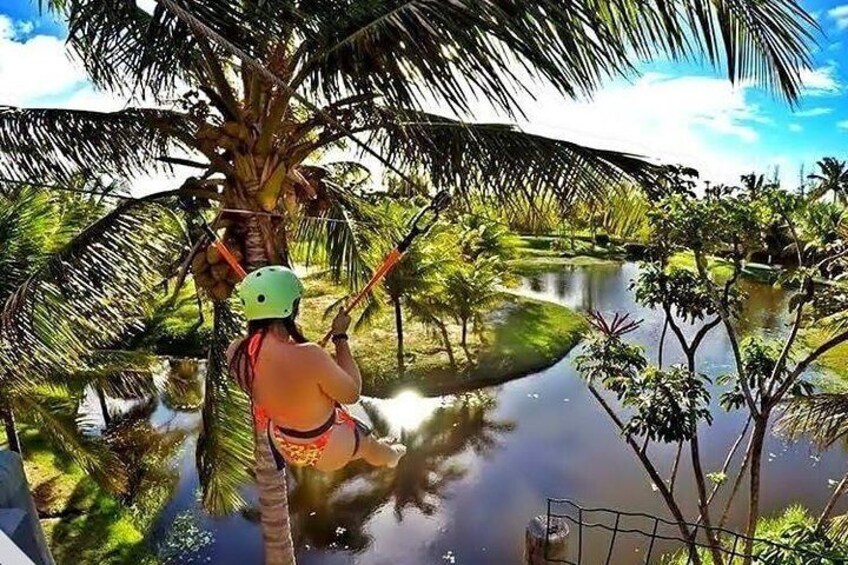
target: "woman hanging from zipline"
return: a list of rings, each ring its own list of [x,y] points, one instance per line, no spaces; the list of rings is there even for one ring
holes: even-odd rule
[[[361,392],[361,375],[349,348],[347,331],[351,318],[342,310],[332,323],[332,341],[336,347],[334,358],[319,345],[306,340],[295,323],[303,293],[303,285],[294,272],[285,267],[271,266],[252,272],[242,281],[239,291],[248,323],[248,336],[233,343],[228,352],[229,370],[251,399],[256,425],[266,432],[280,467],[282,458],[291,465],[312,466],[324,473],[340,469],[353,460],[361,458],[372,465],[394,467],[407,450],[404,446],[373,439],[367,427],[348,413],[342,405],[357,402]]]

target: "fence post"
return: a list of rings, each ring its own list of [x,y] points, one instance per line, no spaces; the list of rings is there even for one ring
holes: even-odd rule
[[[568,556],[568,545],[569,527],[564,517],[542,515],[531,519],[526,528],[525,539],[524,565],[544,565],[557,561],[563,562]]]
[[[0,526],[10,530],[5,532],[15,543],[32,561],[39,565],[55,565],[47,546],[24,471],[22,460],[18,454],[4,449],[0,454],[0,515],[5,516],[0,522]]]

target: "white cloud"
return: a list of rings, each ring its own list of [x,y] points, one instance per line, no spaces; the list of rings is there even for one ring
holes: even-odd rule
[[[95,90],[88,81],[85,72],[67,57],[63,40],[45,35],[29,36],[34,28],[30,22],[16,22],[0,14],[0,105],[31,107],[47,106],[68,109],[91,110],[107,112],[120,110],[126,106],[126,101],[109,93]],[[196,172],[185,168],[180,168],[174,175],[154,174],[132,180],[133,194],[141,195],[177,187],[183,178]]]
[[[840,5],[828,10],[828,14],[835,22],[839,30],[848,29],[848,4]]]
[[[86,80],[85,72],[71,63],[65,53],[63,42],[59,38],[43,35],[38,35],[21,39],[19,33],[24,35],[21,25],[0,14],[0,103],[11,105],[33,105],[44,97],[55,96],[70,92],[84,85]]]
[[[788,125],[788,129],[792,132],[797,133],[803,131],[803,127],[799,124],[794,123]]]
[[[807,110],[803,110],[795,112],[794,115],[801,118],[815,117],[820,116],[827,115],[833,112],[833,108],[825,107],[814,107]]]
[[[835,63],[830,63],[826,66],[817,68],[818,69],[803,69],[801,72],[801,80],[804,90],[804,94],[808,96],[820,96],[835,95],[840,93],[842,86],[837,77],[837,68]]]
[[[848,120],[842,120],[844,121],[837,122],[836,126],[840,129],[848,131]]]
[[[590,100],[575,101],[565,98],[552,87],[533,88],[535,100],[521,101],[527,118],[518,124],[526,131],[596,147],[633,153],[664,162],[688,164],[700,170],[703,177],[718,182],[737,182],[740,174],[756,169],[765,169],[773,164],[770,160],[761,162],[754,156],[761,126],[772,122],[756,105],[747,100],[748,85],[734,86],[725,79],[700,76],[671,77],[658,74],[648,74],[629,83],[618,82],[604,87]],[[481,102],[474,110],[472,121],[487,122],[509,121]],[[427,109],[442,114],[446,111],[433,105]],[[740,152],[739,143],[752,148]]]

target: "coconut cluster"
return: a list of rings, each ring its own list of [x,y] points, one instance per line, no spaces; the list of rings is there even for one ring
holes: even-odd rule
[[[226,208],[235,208],[248,212],[284,214],[292,218],[322,216],[329,208],[330,200],[324,180],[330,172],[319,167],[290,164],[292,159],[272,138],[263,136],[258,127],[247,125],[253,122],[248,114],[244,114],[245,122],[229,121],[219,125],[204,124],[195,133],[198,147],[205,153],[221,155],[232,164],[231,187],[224,192],[221,204]],[[197,286],[203,289],[213,300],[225,300],[231,295],[238,278],[213,245],[200,251],[193,259],[192,267]],[[245,255],[246,222],[248,215],[224,217],[217,228],[226,227],[223,241],[240,263]],[[276,234],[282,221],[279,216],[256,216],[264,225],[264,234]]]
[[[231,296],[235,286],[239,281],[238,276],[222,256],[214,245],[210,245],[204,249],[199,250],[192,261],[192,267],[195,282],[198,288],[202,289],[214,300],[225,300]],[[241,263],[244,257],[243,244],[241,238],[237,237],[228,230],[223,239],[224,243],[234,257]]]

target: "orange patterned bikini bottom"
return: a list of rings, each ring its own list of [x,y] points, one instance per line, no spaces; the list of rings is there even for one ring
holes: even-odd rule
[[[281,427],[275,424],[263,413],[257,412],[257,426],[261,428],[267,427],[269,437],[272,441],[272,446],[276,448],[288,463],[299,466],[314,466],[320,458],[329,441],[331,434],[337,426],[348,426],[354,432],[355,442],[352,456],[356,457],[361,441],[361,437],[370,434],[370,429],[363,423],[352,416],[341,406],[337,406],[326,422],[313,430],[303,431]]]

